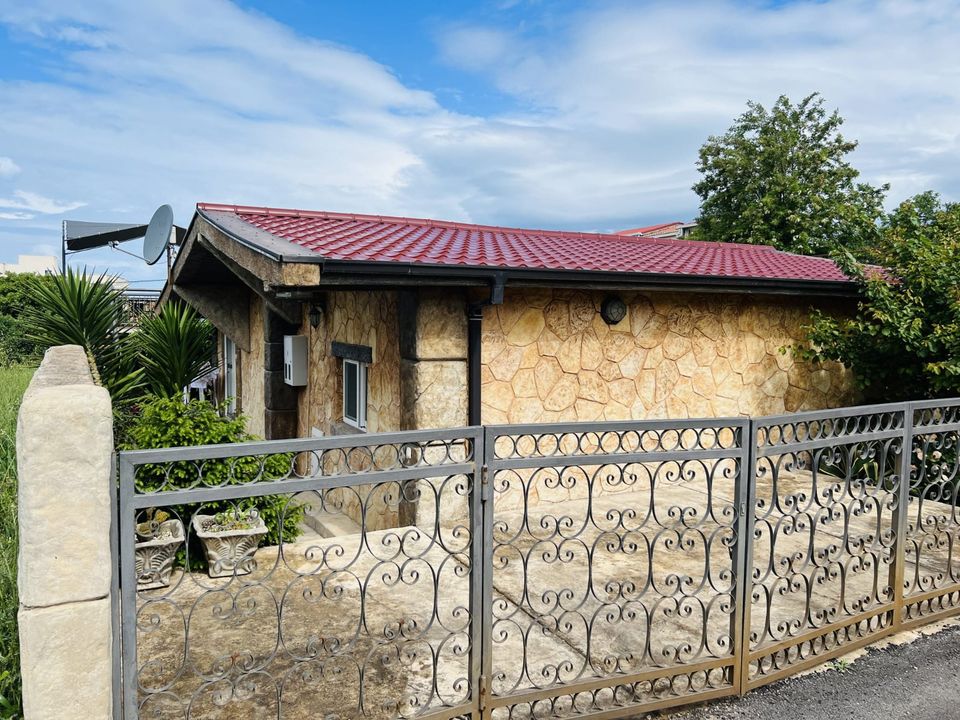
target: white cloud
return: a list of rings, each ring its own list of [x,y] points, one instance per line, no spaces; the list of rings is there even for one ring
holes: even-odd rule
[[[0,156],[0,177],[9,177],[15,175],[21,171],[21,169],[10,157]]]
[[[702,1],[698,2],[606,3],[572,15],[563,27],[543,35],[508,34],[503,28],[457,26],[438,35],[443,56],[461,67],[479,72],[530,109],[512,121],[522,121],[546,143],[512,162],[516,188],[531,187],[536,195],[554,197],[574,214],[597,208],[613,217],[622,215],[632,203],[638,216],[660,206],[666,218],[685,206],[687,215],[695,213],[696,198],[689,188],[696,178],[696,151],[709,134],[723,132],[751,98],[769,105],[782,92],[796,99],[817,90],[848,119],[843,132],[862,141],[852,160],[871,182],[892,182],[891,200],[931,187],[953,198],[960,198],[960,125],[960,47],[955,34],[960,22],[960,3],[940,1],[795,2],[783,5]],[[529,202],[529,191],[522,197],[503,198],[502,202]]]
[[[17,211],[0,211],[0,220],[13,220],[17,221],[24,220],[32,220],[35,216],[35,214]]]
[[[55,54],[44,56],[47,81],[14,81],[0,76],[0,135],[3,153],[16,147],[20,191],[5,188],[0,237],[23,237],[5,246],[56,242],[58,214],[80,219],[145,221],[158,203],[171,202],[182,225],[197,201],[235,202],[601,230],[695,215],[696,150],[709,134],[723,131],[751,98],[769,104],[781,91],[797,97],[817,89],[849,119],[844,132],[862,141],[854,160],[871,182],[891,181],[894,200],[929,187],[960,198],[960,44],[956,40],[960,2],[893,1],[801,2],[780,6],[750,2],[596,2],[573,14],[517,27],[459,24],[438,33],[440,59],[481,77],[512,99],[512,110],[471,117],[445,108],[432,91],[408,86],[372,55],[297,34],[293,29],[223,0],[113,0],[0,2],[0,23]],[[34,226],[22,216],[37,213],[49,226]],[[85,207],[59,198],[84,198]],[[532,14],[548,9],[531,3]]]
[[[78,202],[60,202],[32,192],[17,190],[13,193],[14,198],[0,198],[0,208],[24,210],[44,214],[60,214],[83,207],[86,203]],[[21,217],[16,219],[30,219]]]

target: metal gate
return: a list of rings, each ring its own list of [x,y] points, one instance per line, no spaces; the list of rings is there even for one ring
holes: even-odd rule
[[[117,662],[123,677],[117,703],[126,718],[436,718],[609,718],[745,692],[895,632],[960,610],[960,525],[957,513],[960,400],[852,408],[761,418],[511,426],[421,431],[119,453],[119,567],[122,643]]]

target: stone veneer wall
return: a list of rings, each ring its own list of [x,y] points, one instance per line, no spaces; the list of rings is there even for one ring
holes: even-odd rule
[[[373,360],[368,367],[367,433],[401,430],[400,371],[397,296],[395,292],[343,292],[328,293],[326,308],[319,326],[313,329],[309,322],[309,307],[305,307],[301,331],[308,336],[308,385],[300,391],[298,403],[298,427],[300,437],[310,437],[315,427],[326,435],[360,433],[342,422],[342,361],[330,354],[333,341],[370,346]],[[328,510],[343,513],[359,523],[362,518],[362,504],[366,506],[365,526],[369,531],[400,525],[401,508],[394,496],[396,487],[385,485],[380,487],[362,486],[329,492],[325,496]]]
[[[251,351],[238,351],[239,365],[238,411],[242,412],[246,418],[248,432],[261,438],[265,436],[265,406],[264,402],[265,342],[265,307],[262,299],[251,292],[249,311],[250,315],[249,323]]]
[[[332,341],[371,346],[373,361],[368,368],[367,432],[380,432],[466,425],[466,333],[464,297],[448,292],[366,292],[336,291],[327,294],[326,310],[317,329],[309,325],[309,307],[305,307],[301,331],[308,335],[309,367],[308,386],[300,392],[298,409],[299,435],[308,438],[315,428],[328,435],[357,432],[342,423],[342,383],[341,360],[329,354]],[[329,496],[344,502],[343,512],[359,521],[361,498],[367,503],[367,529],[381,529],[412,521],[413,508],[402,508],[397,504],[369,501],[369,488],[365,487]]]
[[[817,368],[796,361],[790,352],[780,352],[802,338],[801,326],[808,318],[809,301],[783,296],[756,296],[723,294],[621,293],[629,309],[624,321],[609,327],[598,314],[604,293],[549,290],[508,290],[503,304],[485,310],[482,346],[482,419],[484,424],[762,415],[846,405],[854,399],[850,374],[836,362]]]
[[[327,306],[319,326],[313,329],[308,320],[309,307],[305,307],[301,332],[307,334],[309,371],[307,387],[299,393],[299,433],[301,437],[309,437],[314,427],[329,435],[352,430],[342,425],[342,381],[341,360],[329,354],[334,341],[371,347],[373,361],[368,368],[367,432],[397,431],[401,429],[399,339],[397,313],[397,297],[395,292],[335,292],[328,295]]]

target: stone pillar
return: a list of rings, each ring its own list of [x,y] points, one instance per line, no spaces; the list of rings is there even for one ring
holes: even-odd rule
[[[467,425],[467,322],[465,297],[452,291],[423,290],[418,295],[411,292],[401,294],[398,314],[400,319],[401,381],[401,418],[403,430],[461,427]]]
[[[113,637],[111,601],[113,558],[111,554],[111,510],[113,441],[111,401],[107,390],[94,384],[85,352],[78,346],[62,346],[48,350],[25,395],[19,413],[16,442],[19,485],[18,513],[20,538],[18,564],[19,615],[24,712],[26,720],[50,720],[77,717],[105,720],[113,717]]]

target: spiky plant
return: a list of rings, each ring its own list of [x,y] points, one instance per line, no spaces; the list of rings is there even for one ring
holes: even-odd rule
[[[37,305],[25,311],[26,330],[29,337],[45,347],[72,344],[84,347],[96,366],[100,381],[117,403],[132,400],[142,393],[144,371],[137,367],[136,358],[125,330],[126,312],[122,291],[115,287],[115,278],[104,273],[95,277],[69,267],[65,273],[33,282],[31,289]]]
[[[187,305],[171,302],[162,306],[157,313],[143,317],[133,338],[148,389],[154,395],[169,397],[179,394],[184,388],[203,374],[211,357],[213,331],[211,325]]]

